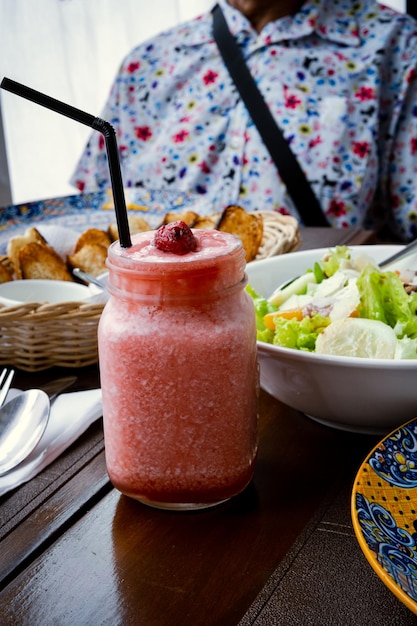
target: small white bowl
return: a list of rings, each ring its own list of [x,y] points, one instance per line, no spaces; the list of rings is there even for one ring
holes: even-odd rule
[[[261,386],[278,400],[326,425],[344,430],[372,434],[385,434],[408,420],[417,416],[417,360],[386,360],[318,355],[258,342],[258,356],[260,364]],[[315,261],[320,260],[329,249],[324,248],[286,254],[250,263],[247,267],[249,283],[259,294],[268,298],[279,285],[313,267]],[[365,253],[378,262],[400,250],[402,246],[375,245],[369,246],[351,247],[353,254]],[[417,267],[417,253],[401,261],[396,267]]]
[[[91,293],[87,286],[73,282],[65,281],[38,279],[16,280],[0,284],[0,304],[8,306],[14,306],[22,303],[29,302],[43,303],[76,302],[83,301],[91,297]]]

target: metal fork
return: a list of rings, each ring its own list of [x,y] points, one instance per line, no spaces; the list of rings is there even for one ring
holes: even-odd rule
[[[8,372],[7,368],[4,368],[0,375],[0,407],[2,406],[9,390],[15,371],[11,370]]]

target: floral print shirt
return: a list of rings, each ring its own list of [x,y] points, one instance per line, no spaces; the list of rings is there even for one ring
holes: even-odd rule
[[[249,68],[318,198],[330,224],[338,227],[359,226],[388,231],[390,237],[406,241],[417,236],[417,21],[370,0],[305,0],[299,12],[270,23],[258,35],[244,15],[223,0],[219,0],[230,29],[241,47]],[[116,129],[124,186],[192,192],[207,199],[217,212],[229,204],[239,204],[249,210],[270,209],[299,216],[273,163],[220,57],[212,32],[212,15],[208,14],[177,26],[136,47],[125,59],[116,78],[102,115]],[[104,139],[94,131],[71,181],[81,191],[111,188]]]

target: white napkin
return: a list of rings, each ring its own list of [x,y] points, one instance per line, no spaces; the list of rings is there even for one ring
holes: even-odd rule
[[[65,261],[68,254],[72,254],[76,243],[81,234],[82,233],[62,226],[45,223],[40,223],[35,227],[46,240],[49,246],[51,246]]]
[[[92,423],[102,416],[102,401],[101,388],[91,390],[60,394],[51,404],[51,411],[48,423],[42,438],[34,450],[24,461],[4,475],[0,476],[0,496],[12,489],[28,481],[39,473],[53,461],[83,433]],[[20,391],[12,388],[8,393],[7,401]]]

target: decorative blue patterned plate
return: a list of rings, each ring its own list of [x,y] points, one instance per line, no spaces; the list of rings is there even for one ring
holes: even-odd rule
[[[0,252],[5,253],[8,241],[12,237],[24,232],[28,226],[44,223],[67,227],[82,232],[88,228],[93,227],[105,229],[117,220],[110,195],[104,191],[95,193],[83,194],[50,199],[5,207],[0,209]],[[166,212],[178,210],[179,213],[186,208],[195,211],[201,215],[206,215],[213,212],[213,208],[204,198],[183,192],[167,191],[160,190],[156,191],[136,189],[127,189],[125,193],[128,212],[141,215],[154,229],[160,224]]]
[[[352,495],[351,510],[354,530],[360,546],[369,563],[387,587],[412,611],[417,615],[417,419],[414,419],[390,434],[377,445],[362,464],[356,477]]]

